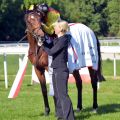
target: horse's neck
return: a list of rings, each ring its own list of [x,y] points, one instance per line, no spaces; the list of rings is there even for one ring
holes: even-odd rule
[[[37,46],[37,42],[36,41],[30,33],[27,33],[28,43],[29,41],[29,47],[31,48],[35,48]]]
[[[29,44],[29,49],[30,55],[32,53],[36,54],[37,52],[38,47],[36,46],[38,46],[36,41],[30,33],[27,33],[27,36]]]

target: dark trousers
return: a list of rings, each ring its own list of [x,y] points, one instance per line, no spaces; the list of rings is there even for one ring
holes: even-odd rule
[[[66,120],[74,120],[74,116],[72,104],[70,99],[68,95],[67,85],[68,81],[69,72],[67,68],[60,68],[56,69],[53,69],[53,84],[55,96],[56,102],[56,113],[57,117],[61,117]]]

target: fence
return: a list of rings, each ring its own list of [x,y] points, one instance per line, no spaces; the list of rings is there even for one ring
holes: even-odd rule
[[[18,44],[20,45],[16,44],[0,44],[0,55],[3,55],[4,57],[4,72],[5,84],[5,88],[8,88],[8,84],[7,71],[7,65],[6,56],[11,54],[11,55],[15,54],[13,55],[19,55],[19,66],[20,66],[22,59],[21,55],[24,55],[27,51],[28,53],[28,44],[26,43],[22,44]],[[113,66],[114,72],[114,77],[116,77],[116,59],[120,59],[120,58],[117,58],[116,54],[117,56],[120,52],[120,46],[101,46],[101,53],[103,54],[108,53],[108,54],[112,54],[114,55],[112,59],[113,59],[114,63],[114,68]],[[108,56],[109,59],[109,55]]]
[[[108,37],[104,38],[104,40],[100,40],[100,44],[103,46],[104,45],[108,46],[113,45],[111,46],[116,45],[120,45],[120,38],[112,37]]]
[[[28,44],[24,43],[26,44],[18,44],[20,45],[16,44],[0,44],[0,55],[3,55],[4,57],[4,72],[5,84],[5,88],[8,88],[8,84],[7,71],[7,63],[6,56],[9,55],[19,55],[19,67],[22,61],[22,55],[24,55],[27,51],[28,53]]]

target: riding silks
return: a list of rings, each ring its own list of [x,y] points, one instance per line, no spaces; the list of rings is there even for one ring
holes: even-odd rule
[[[50,7],[45,20],[45,24],[43,24],[43,27],[44,31],[50,35],[52,35],[54,32],[54,26],[53,26],[55,22],[57,22],[60,18],[60,13],[52,8],[51,9]]]

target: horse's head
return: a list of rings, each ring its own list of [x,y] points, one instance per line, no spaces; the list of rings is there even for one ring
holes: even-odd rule
[[[41,37],[45,36],[44,35],[44,33],[41,27],[41,15],[40,15],[33,11],[33,12],[26,13],[25,16],[26,27],[28,28],[25,30],[35,38],[35,40],[40,41]]]

